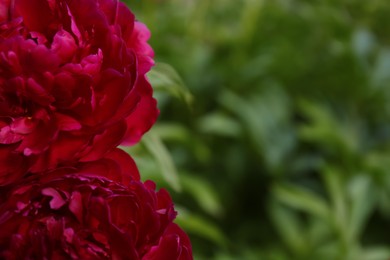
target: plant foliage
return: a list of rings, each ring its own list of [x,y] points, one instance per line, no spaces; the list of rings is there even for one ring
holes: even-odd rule
[[[155,86],[161,112],[159,122],[145,145],[132,148],[142,155],[136,160],[142,171],[177,191],[175,199],[181,206],[179,222],[191,235],[195,256],[199,259],[258,259],[283,260],[298,259],[383,260],[390,258],[390,129],[390,2],[386,0],[361,1],[357,0],[277,0],[273,1],[251,0],[228,1],[224,0],[145,0],[127,2],[150,28],[153,36],[151,42],[160,63],[149,76]],[[160,155],[149,153],[147,147],[159,145]]]

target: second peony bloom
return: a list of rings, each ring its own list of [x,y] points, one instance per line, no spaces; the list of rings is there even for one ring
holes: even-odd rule
[[[156,192],[154,183],[150,181],[144,183],[140,181],[137,169],[129,156],[116,148],[104,158],[93,162],[83,163],[75,167],[60,168],[45,174],[37,175],[32,175],[6,192],[7,199],[0,204],[0,259],[78,259],[185,260],[192,260],[192,252],[189,238],[173,221],[176,215],[171,198],[167,192],[162,189]]]
[[[9,0],[0,2],[0,186],[8,185],[24,176],[26,172],[35,173],[62,166],[71,166],[76,163],[97,160],[120,144],[135,144],[156,120],[158,113],[151,86],[145,76],[153,64],[153,51],[147,43],[149,32],[144,25],[136,21],[130,10],[123,4],[114,0]]]

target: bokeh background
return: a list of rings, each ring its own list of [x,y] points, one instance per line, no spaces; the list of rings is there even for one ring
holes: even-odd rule
[[[191,236],[195,259],[294,260],[390,260],[390,0],[128,0],[127,3],[139,19],[149,27],[152,33],[151,44],[155,50],[157,64],[149,74],[161,112],[159,120],[140,145],[127,149],[135,158],[144,179],[152,179],[171,192],[179,212],[177,221]]]

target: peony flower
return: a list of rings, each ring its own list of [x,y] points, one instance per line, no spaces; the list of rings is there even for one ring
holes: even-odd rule
[[[173,260],[178,259],[183,260],[192,259],[191,245],[187,236],[173,221],[176,215],[171,198],[165,190],[155,191],[155,185],[152,181],[140,182],[137,168],[133,168],[134,172],[127,171],[133,167],[123,152],[116,150],[106,158],[93,162],[84,163],[75,168],[60,168],[45,174],[29,176],[6,193],[7,197],[0,206],[0,259],[136,259],[151,260],[166,259]],[[128,173],[124,178],[119,177],[125,173]]]
[[[145,76],[153,64],[153,51],[147,43],[150,33],[144,25],[136,21],[133,14],[124,4],[114,0],[9,0],[0,2],[0,186],[9,184],[24,176],[25,172],[41,172],[61,166],[70,166],[79,161],[86,162],[102,158],[104,154],[120,144],[135,144],[156,120],[158,113],[150,84]]]

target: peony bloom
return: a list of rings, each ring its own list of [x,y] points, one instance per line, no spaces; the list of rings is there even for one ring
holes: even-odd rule
[[[141,182],[136,168],[129,164],[125,154],[119,150],[115,150],[106,158],[93,162],[84,163],[75,168],[63,168],[54,170],[46,174],[30,176],[24,179],[22,183],[15,186],[7,192],[7,198],[0,206],[0,259],[133,259],[154,260],[165,259],[173,260],[178,259],[183,260],[192,259],[191,245],[187,236],[177,225],[172,222],[176,216],[170,196],[164,189],[155,192],[155,185],[152,181]],[[121,177],[126,172],[126,177]]]
[[[61,166],[71,166],[75,163],[96,160],[120,144],[135,144],[156,120],[158,113],[156,102],[152,96],[152,89],[145,76],[153,64],[153,51],[147,43],[150,34],[146,27],[135,20],[134,16],[126,6],[116,0],[8,0],[0,2],[0,186],[9,184],[21,178],[25,172],[41,172]]]

